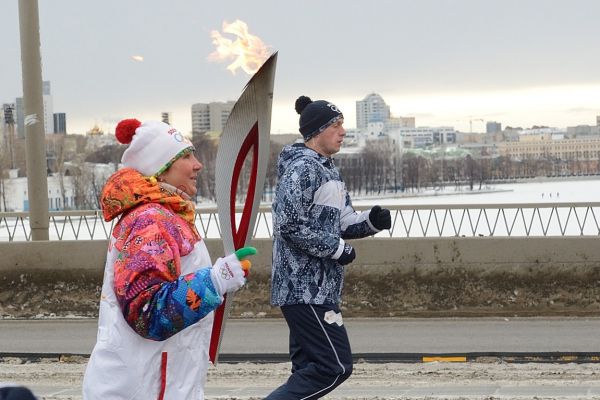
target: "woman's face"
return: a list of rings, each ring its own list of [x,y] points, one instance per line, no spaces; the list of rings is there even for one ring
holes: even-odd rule
[[[183,191],[192,197],[196,194],[197,190],[196,186],[198,175],[203,166],[191,151],[178,159],[163,173],[159,176],[161,180]]]

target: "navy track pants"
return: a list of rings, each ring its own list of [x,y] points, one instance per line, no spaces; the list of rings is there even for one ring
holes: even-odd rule
[[[325,305],[297,304],[299,305],[282,306],[281,309],[290,330],[289,345],[290,356],[292,363],[292,374],[286,382],[265,398],[267,400],[297,400],[319,399],[337,387],[352,374],[352,355],[348,336],[337,305]]]

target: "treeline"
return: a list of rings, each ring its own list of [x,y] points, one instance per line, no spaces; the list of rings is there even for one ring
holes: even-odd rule
[[[502,156],[474,155],[467,152],[443,155],[438,152],[406,152],[400,155],[382,144],[375,144],[364,149],[359,155],[341,155],[336,163],[342,172],[347,188],[351,193],[369,195],[397,192],[416,192],[427,189],[442,188],[452,186],[465,188],[469,190],[479,190],[487,183],[499,182],[538,177],[566,177],[576,175],[593,175],[600,174],[600,165],[597,159],[575,159],[563,160],[551,157],[518,159]]]
[[[384,193],[417,192],[428,189],[435,189],[453,186],[474,190],[481,189],[486,183],[544,176],[551,177],[600,174],[600,165],[597,159],[586,158],[563,160],[548,156],[540,158],[512,159],[508,157],[473,154],[460,149],[452,152],[443,152],[439,149],[433,150],[398,152],[395,147],[382,140],[369,142],[360,152],[344,152],[334,156],[334,161],[340,170],[350,192],[355,195],[378,195]],[[107,176],[116,169],[126,146],[117,144],[106,145],[93,151],[85,151],[85,137],[77,138],[77,145],[66,150],[64,138],[56,137],[50,147],[48,173],[59,177],[63,208],[89,209],[99,208],[98,198]],[[198,181],[198,196],[211,201],[215,200],[215,166],[218,142],[201,134],[193,140],[198,158],[204,166]],[[271,202],[277,181],[277,158],[284,144],[272,140],[270,144],[270,155],[263,199]],[[6,182],[9,166],[9,153],[0,150],[0,209],[6,210]],[[250,171],[251,160],[247,160],[238,183],[238,201],[243,202]],[[93,164],[104,164],[108,167],[102,171]],[[67,186],[71,187],[71,202],[68,201]],[[18,165],[22,177],[24,172],[24,166]]]
[[[539,176],[551,177],[600,174],[600,166],[597,159],[575,159],[565,160],[549,157],[537,159],[531,158],[518,160],[502,156],[474,155],[465,151],[457,151],[450,153],[442,153],[438,151],[409,151],[401,154],[384,141],[373,141],[358,153],[344,153],[334,156],[334,161],[340,170],[349,191],[356,195],[376,195],[384,193],[417,192],[422,190],[449,187],[461,187],[470,190],[478,190],[488,183],[528,178]],[[203,197],[214,200],[214,162],[217,144],[211,141],[195,142],[200,160],[205,165],[199,184],[199,192]],[[277,183],[277,158],[283,146],[272,140],[269,164],[263,200],[270,202]],[[245,172],[241,175],[238,190],[238,201],[243,201],[244,193],[248,178],[250,161],[246,161]]]

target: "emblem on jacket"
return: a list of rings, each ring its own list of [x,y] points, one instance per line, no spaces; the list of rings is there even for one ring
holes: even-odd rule
[[[324,319],[328,324],[332,324],[335,323],[339,326],[343,326],[343,319],[341,313],[336,313],[335,311],[332,310],[328,311],[324,314]]]

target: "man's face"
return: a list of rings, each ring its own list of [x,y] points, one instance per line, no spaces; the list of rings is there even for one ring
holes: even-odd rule
[[[328,127],[322,132],[318,134],[311,139],[313,147],[317,152],[326,157],[330,157],[340,151],[346,132],[343,126],[344,119],[342,118],[337,121]]]

